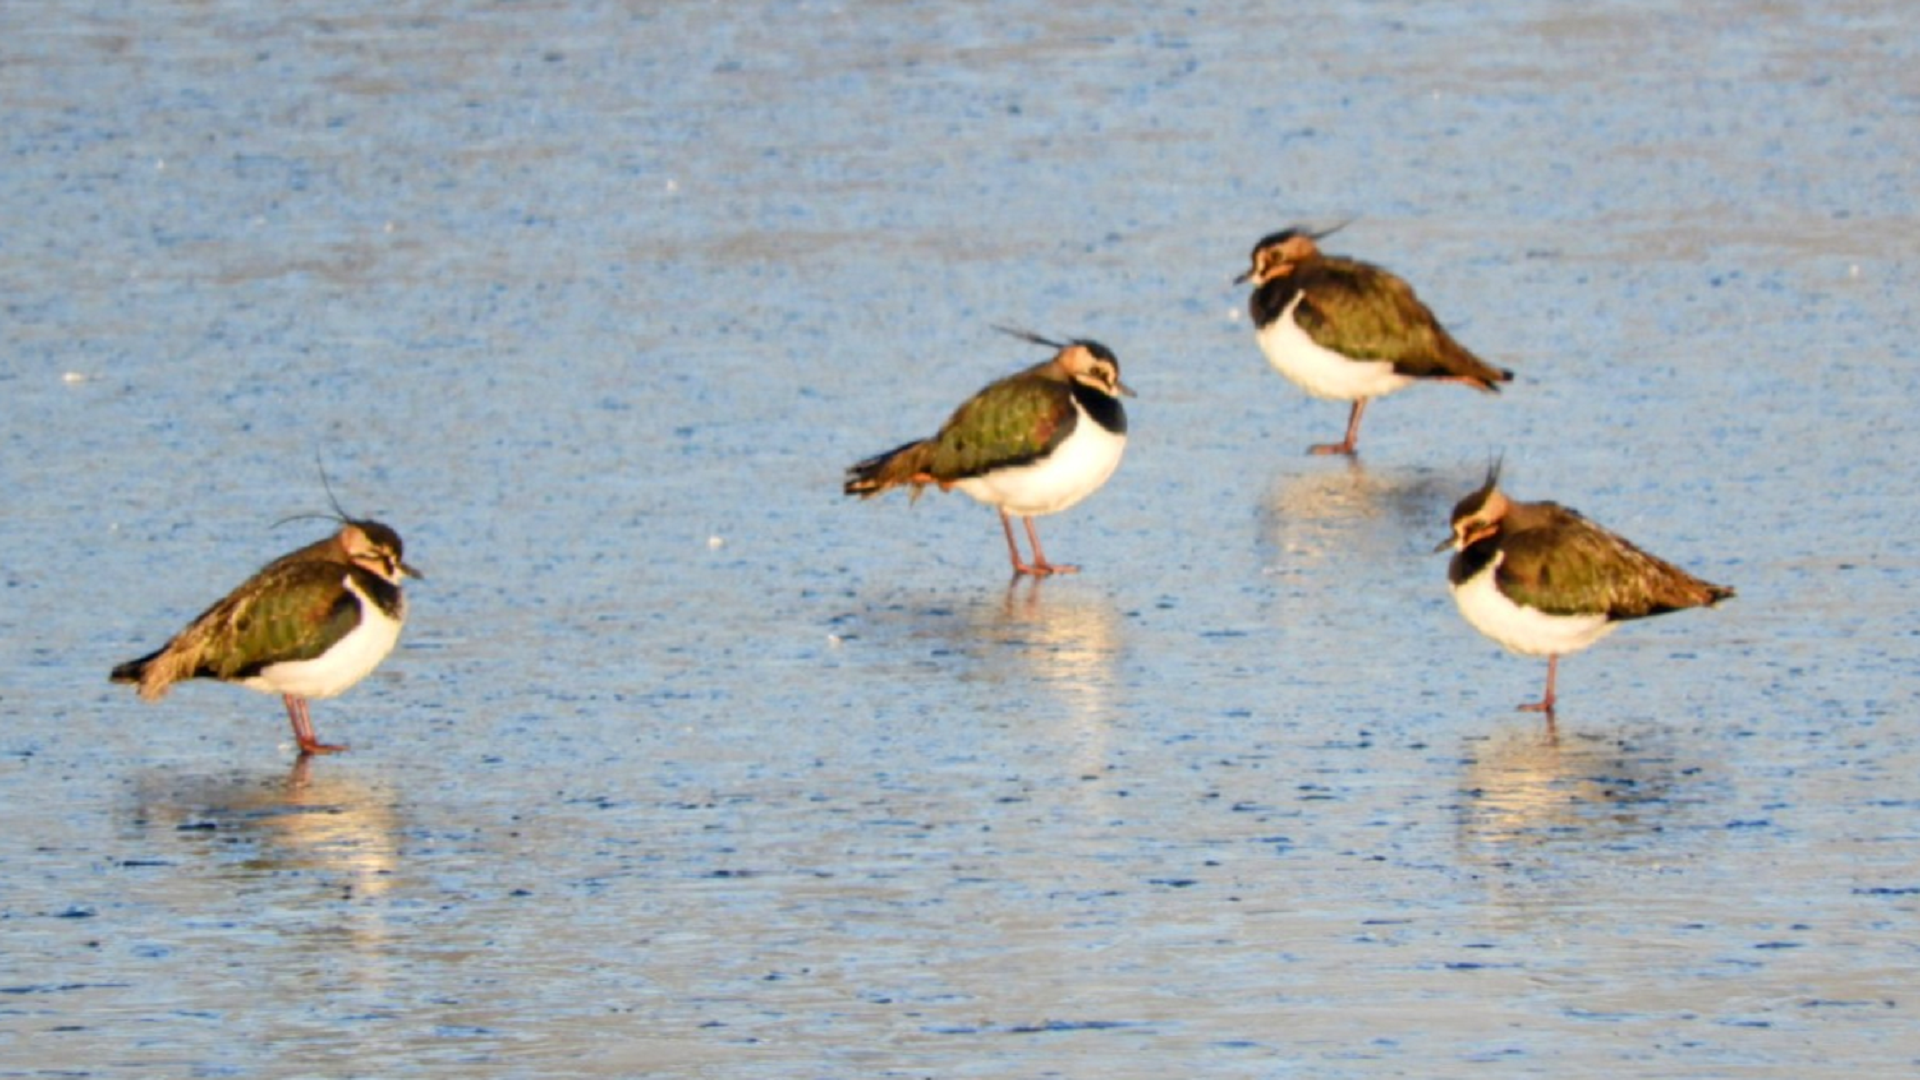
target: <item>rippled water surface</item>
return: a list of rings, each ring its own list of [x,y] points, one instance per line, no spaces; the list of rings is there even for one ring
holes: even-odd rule
[[[274,4],[158,2],[0,7],[0,416],[0,804],[0,1076],[1340,1077],[1901,1075],[1920,1064],[1920,830],[1913,273],[1920,260],[1920,22],[1901,3],[1358,4]],[[423,571],[403,645],[373,677],[314,716],[351,754],[298,764],[276,701],[203,683],[148,706],[104,679],[265,561],[327,527],[278,519],[327,508],[316,459],[347,509],[393,523]],[[987,380],[1041,358],[992,323],[1105,341],[1137,391],[1128,459],[1095,498],[1040,525],[1050,553],[1084,573],[1010,588],[994,515],[958,495],[850,503],[837,490],[846,463],[926,432]],[[1562,665],[1557,725],[1511,710],[1539,690],[1544,664],[1507,655],[1459,621],[1431,547],[1495,454],[1517,496],[1562,500],[1740,595],[1732,604],[1638,624]],[[1266,369],[1231,280],[1265,231],[1352,218],[1329,246],[1401,271],[1471,347],[1520,375],[1499,398],[1421,386],[1371,408],[1357,464],[1303,456],[1345,421]]]

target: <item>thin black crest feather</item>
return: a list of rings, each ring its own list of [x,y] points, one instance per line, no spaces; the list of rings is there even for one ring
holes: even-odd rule
[[[1030,330],[1016,328],[998,324],[991,324],[992,329],[1027,342],[1057,349],[1067,348],[1067,343],[1055,341],[1044,337]]]
[[[333,513],[309,512],[296,514],[277,520],[270,526],[270,530],[292,522],[304,520],[329,520],[343,525],[352,524],[356,521],[343,509],[331,487],[330,480],[325,470],[323,461],[316,452],[316,466]]]
[[[1489,500],[1496,489],[1504,460],[1504,453],[1490,457],[1486,477],[1481,486],[1460,499],[1454,506],[1450,519],[1456,522],[1465,517],[1479,513]],[[1444,550],[1444,546],[1435,550]]]
[[[326,520],[345,524],[347,520],[331,514],[316,512],[306,512],[292,515],[278,519],[269,526],[270,530],[276,529],[285,524],[305,520]]]
[[[1281,230],[1263,236],[1253,247],[1253,253],[1256,257],[1262,249],[1285,242],[1290,239],[1302,237],[1317,242],[1340,231],[1360,219],[1355,215],[1324,229],[1316,230],[1304,224],[1293,224]]]
[[[1336,233],[1358,220],[1357,215],[1345,219],[1336,224],[1325,229],[1307,234],[1311,239],[1318,241]]]
[[[324,462],[316,452],[316,465],[330,504],[338,518],[343,523],[351,521],[351,516],[347,514],[341,506],[331,487],[329,479],[325,471]]]
[[[1099,358],[1117,362],[1116,358],[1110,349],[1100,343],[1089,338],[1074,338],[1064,342],[1047,338],[1032,331],[992,323],[992,329],[1029,342],[1060,350],[1077,345],[1087,349]]]

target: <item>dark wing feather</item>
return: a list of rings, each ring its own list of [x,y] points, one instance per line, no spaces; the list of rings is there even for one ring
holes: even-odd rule
[[[1510,380],[1511,373],[1484,363],[1453,339],[1409,285],[1388,271],[1352,260],[1328,258],[1305,263],[1297,271],[1299,288],[1305,295],[1295,314],[1296,321],[1322,346],[1352,358],[1392,362],[1399,373],[1420,378],[1465,378],[1492,391],[1496,382]]]
[[[237,619],[232,630],[232,660],[220,665],[216,678],[246,677],[273,663],[316,659],[358,626],[362,616],[360,602],[343,588],[348,569],[336,563],[308,563],[286,568],[289,587],[260,595]]]
[[[927,472],[938,481],[950,482],[1037,460],[1059,445],[1071,432],[1078,419],[1069,382],[1042,373],[1047,364],[992,383],[957,409],[929,444]]]
[[[1561,510],[1554,523],[1503,537],[1497,583],[1510,598],[1552,615],[1601,614],[1618,621],[1711,604],[1732,592],[1709,584],[1652,555],[1570,511]]]
[[[1049,361],[990,384],[958,408],[935,436],[903,445],[848,467],[844,493],[868,498],[902,484],[912,485],[915,496],[928,483],[946,484],[1035,460],[1055,448],[1070,434],[1079,416],[1073,408],[1072,385],[1057,373],[1057,365]]]
[[[190,677],[244,678],[273,663],[316,658],[358,624],[361,610],[342,584],[350,569],[339,562],[312,560],[296,562],[281,560],[267,566],[232,594],[213,605],[142,666],[139,675],[143,697],[158,697],[170,684]]]

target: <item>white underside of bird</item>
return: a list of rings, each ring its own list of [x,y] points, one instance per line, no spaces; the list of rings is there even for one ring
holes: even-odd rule
[[[1480,632],[1514,653],[1532,656],[1564,655],[1588,648],[1620,625],[1601,614],[1554,615],[1514,602],[1499,591],[1495,574],[1505,555],[1498,552],[1482,570],[1464,582],[1450,588],[1462,616]]]
[[[358,585],[349,573],[343,584],[360,601],[361,617],[358,625],[323,655],[309,660],[289,661],[268,665],[255,674],[239,681],[241,685],[265,693],[315,699],[334,697],[356,684],[372,671],[396,646],[403,624],[404,606],[401,611],[402,619],[390,618]]]
[[[1356,360],[1320,345],[1295,321],[1295,313],[1306,294],[1295,295],[1276,319],[1257,329],[1257,342],[1273,368],[1312,396],[1323,399],[1350,401],[1381,396],[1403,388],[1415,381],[1413,377],[1397,373],[1389,361]]]
[[[1072,433],[1048,457],[1028,464],[994,470],[987,474],[956,481],[952,486],[981,502],[1027,518],[1055,513],[1073,506],[1102,486],[1118,467],[1127,441],[1125,435],[1111,432],[1095,421],[1076,400],[1073,404],[1078,417]]]

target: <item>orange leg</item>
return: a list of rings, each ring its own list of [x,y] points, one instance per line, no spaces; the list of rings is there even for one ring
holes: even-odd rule
[[[1557,654],[1550,654],[1546,686],[1544,697],[1540,701],[1519,706],[1520,711],[1544,712],[1551,722],[1556,702],[1555,686],[1557,670]]]
[[[1363,412],[1369,399],[1361,398],[1355,401],[1351,409],[1349,421],[1343,442],[1335,444],[1318,444],[1310,447],[1309,452],[1314,455],[1339,455],[1352,456],[1356,454],[1357,434]]]
[[[1022,561],[1020,552],[1016,543],[1008,514],[1002,509],[999,514],[1008,548],[1013,571],[1016,577],[1031,572],[1031,568]]]
[[[311,722],[307,700],[293,695],[283,695],[283,703],[286,707],[296,741],[303,756],[339,752],[348,749],[345,744],[325,744],[318,742]]]
[[[1042,550],[1031,517],[1022,518],[1034,555],[1034,562],[1030,565],[1023,562],[1011,525],[1010,515],[1002,508],[1000,515],[1004,534],[1007,542],[1014,576],[1027,575],[1042,577],[1057,573],[1076,573],[1079,567],[1068,565],[1055,565],[1048,563]]]
[[[1034,557],[1034,573],[1039,574],[1050,574],[1055,573],[1068,574],[1078,572],[1078,566],[1066,564],[1052,564],[1048,562],[1041,547],[1035,526],[1031,517],[1022,518]]]

